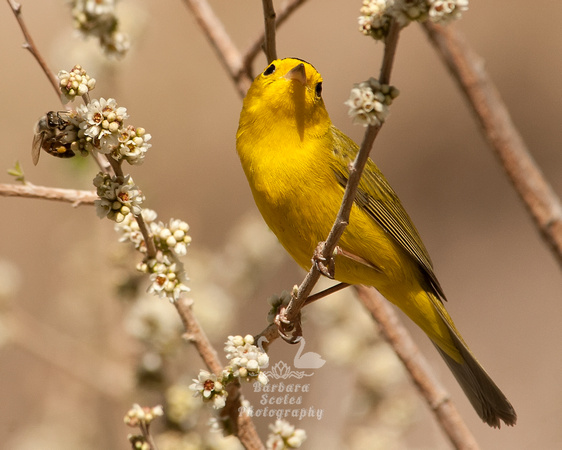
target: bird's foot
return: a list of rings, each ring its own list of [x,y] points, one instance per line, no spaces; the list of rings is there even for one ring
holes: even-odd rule
[[[301,316],[299,312],[297,319],[293,322],[287,319],[286,312],[286,306],[281,306],[278,313],[275,318],[274,322],[277,326],[279,334],[282,338],[284,340],[289,343],[294,344],[300,340],[302,336]]]
[[[334,279],[335,269],[335,261],[333,255],[328,258],[324,257],[324,252],[325,242],[320,242],[316,248],[313,255],[312,261],[314,265],[321,274],[331,279]]]

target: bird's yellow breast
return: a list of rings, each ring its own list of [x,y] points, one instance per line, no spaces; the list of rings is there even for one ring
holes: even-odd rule
[[[337,215],[343,197],[344,189],[337,181],[334,167],[342,162],[332,150],[337,147],[331,126],[324,135],[301,141],[286,130],[282,135],[276,136],[273,130],[267,133],[267,138],[256,141],[254,136],[245,136],[239,130],[237,148],[257,206],[265,221],[291,256],[306,270],[310,269],[312,256],[319,242],[326,239]],[[344,257],[336,258],[336,279],[352,284],[380,285],[388,278],[404,278],[404,268],[399,259],[403,252],[391,237],[370,217],[354,204],[349,225],[338,243],[342,249],[371,263],[378,271]]]

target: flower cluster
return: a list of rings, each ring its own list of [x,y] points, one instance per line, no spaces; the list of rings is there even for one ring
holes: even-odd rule
[[[377,40],[384,40],[385,37],[388,31],[391,15],[386,12],[389,10],[389,1],[385,0],[364,0],[360,12],[361,14],[358,19],[359,28],[362,33],[370,36]]]
[[[118,106],[116,100],[112,98],[94,99],[87,104],[78,106],[75,111],[70,111],[58,114],[55,122],[44,119],[45,126],[56,137],[43,143],[43,149],[56,156],[72,156],[79,152],[85,156],[91,152],[97,152],[110,156],[117,161],[126,161],[132,165],[142,164],[149,148],[151,136],[144,128],[125,124],[125,120],[129,117],[126,108]],[[95,85],[95,79],[91,78],[81,66],[77,65],[70,72],[60,71],[58,75],[61,94],[65,102],[70,101],[89,92]],[[65,155],[60,155],[55,152],[59,149],[65,151]]]
[[[428,14],[429,18],[432,22],[444,24],[454,20],[458,20],[461,16],[463,12],[468,10],[468,0],[434,0],[429,2],[429,9]]]
[[[140,206],[144,198],[141,192],[129,175],[124,177],[112,176],[108,174],[100,172],[94,179],[93,183],[97,190],[98,199],[94,202],[97,214],[101,218],[106,217],[119,223],[124,221],[128,213],[138,217],[142,210]]]
[[[134,248],[142,253],[146,253],[146,244],[136,219],[132,214],[126,216],[122,222],[118,222],[115,227],[116,231],[121,235],[118,242],[131,242],[136,247]],[[156,212],[153,210],[144,208],[141,213],[143,219],[146,224],[150,226],[151,223],[156,220],[157,216]]]
[[[79,137],[86,141],[85,147],[92,146],[100,153],[107,154],[115,152],[120,144],[119,139],[124,122],[128,115],[125,107],[118,107],[114,98],[106,99],[102,98],[93,100],[87,105],[82,105],[78,106],[77,111],[80,121],[79,125],[82,132]]]
[[[151,284],[148,289],[148,293],[153,293],[163,298],[167,298],[172,302],[178,300],[183,292],[188,292],[189,289],[186,284],[187,279],[183,265],[176,257],[185,255],[191,238],[186,232],[190,229],[186,222],[175,219],[171,219],[168,226],[157,220],[157,214],[153,210],[145,209],[141,211],[143,220],[153,235],[157,251],[156,257],[144,261],[137,266],[137,270],[150,275]],[[120,242],[131,241],[136,249],[142,253],[146,254],[147,246],[137,221],[133,215],[129,214],[122,221],[117,224],[116,229],[121,235]]]
[[[224,407],[226,401],[227,393],[224,387],[236,378],[250,382],[256,380],[263,385],[268,384],[268,379],[262,369],[268,366],[269,362],[269,357],[265,352],[254,345],[254,338],[250,335],[243,337],[239,335],[235,336],[229,336],[224,349],[226,354],[226,358],[230,361],[229,365],[224,368],[220,378],[202,369],[197,379],[193,379],[194,383],[189,388],[195,392],[194,396],[201,396],[204,401],[212,401],[214,409],[218,409]]]
[[[269,356],[261,349],[254,345],[254,338],[250,335],[243,337],[238,335],[236,336],[229,336],[224,349],[227,358],[230,362],[229,366],[226,368],[233,376],[245,381],[249,382],[257,380],[263,385],[268,384],[268,379],[262,369],[266,368],[269,363]]]
[[[369,80],[355,85],[350,94],[350,98],[344,103],[350,107],[348,114],[353,118],[353,122],[361,124],[365,126],[370,125],[379,125],[384,122],[389,113],[389,107],[393,100],[398,96],[399,92],[396,88],[388,85],[383,85],[372,77]]]
[[[142,435],[129,435],[128,437],[129,441],[134,449],[143,450],[149,450],[153,447],[149,443],[147,437],[149,426],[154,419],[164,414],[162,406],[159,405],[154,407],[142,407],[135,403],[132,408],[129,410],[124,418],[124,422],[130,427],[139,428],[142,430]]]
[[[107,55],[119,58],[124,56],[130,47],[128,37],[126,34],[118,30],[119,22],[115,14],[116,0],[71,0],[72,11],[75,27],[86,37],[92,36],[98,38],[102,48]]]
[[[278,419],[275,423],[269,426],[271,431],[266,442],[266,448],[269,450],[280,450],[300,448],[307,436],[305,430],[301,429],[297,429],[286,421]]]
[[[101,153],[109,155],[117,161],[125,160],[132,165],[137,165],[143,163],[146,152],[152,146],[147,142],[152,138],[143,127],[136,128],[130,125],[126,126],[124,122],[128,117],[126,108],[118,106],[114,98],[107,99],[102,98],[93,100],[87,105],[80,105],[77,109],[77,119],[80,130],[78,134],[78,146],[87,151],[95,150]]]
[[[363,4],[360,11],[360,16],[358,20],[360,31],[364,34],[372,37],[378,40],[384,40],[388,32],[389,24],[393,18],[402,28],[414,21],[422,22],[428,20],[437,23],[443,24],[460,18],[462,13],[468,9],[468,0],[363,0]]]
[[[201,370],[197,379],[193,379],[194,383],[190,385],[190,389],[195,392],[194,396],[201,396],[204,402],[211,402],[214,409],[220,409],[224,407],[226,403],[227,392],[222,381],[220,381],[216,375],[204,370]]]
[[[167,298],[172,302],[177,301],[183,292],[187,292],[191,289],[185,284],[186,278],[185,271],[182,263],[175,258],[172,254],[159,252],[156,258],[152,258],[138,265],[138,270],[142,272],[150,274],[150,278],[151,284],[146,292],[156,294],[161,298]]]
[[[132,408],[128,411],[124,418],[124,423],[131,427],[137,427],[143,425],[149,425],[156,418],[163,415],[163,409],[161,405],[158,405],[154,407],[142,407],[138,404],[134,404]]]
[[[118,139],[120,144],[113,154],[113,157],[118,160],[121,159],[125,159],[130,165],[140,165],[144,160],[145,154],[152,145],[147,143],[151,139],[151,135],[147,133],[145,129],[141,127],[136,128],[130,125],[121,129]]]
[[[75,65],[73,69],[69,72],[62,70],[58,73],[59,86],[61,91],[61,97],[63,104],[73,101],[77,96],[82,96],[94,89],[96,83],[95,79],[90,77],[80,65]]]
[[[128,437],[129,443],[131,444],[131,448],[135,450],[151,450],[151,446],[147,440],[143,435],[135,435],[129,434]]]
[[[155,240],[157,247],[164,251],[171,251],[178,256],[184,256],[187,252],[187,247],[191,242],[191,238],[187,233],[189,229],[189,225],[186,222],[179,219],[170,219],[168,227],[161,222],[151,222],[151,230]]]

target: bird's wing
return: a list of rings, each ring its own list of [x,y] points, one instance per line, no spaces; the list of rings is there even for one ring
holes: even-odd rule
[[[369,158],[361,179],[355,201],[358,206],[363,210],[401,245],[404,250],[419,264],[431,285],[442,299],[446,299],[443,291],[434,273],[432,262],[419,234],[396,194],[376,165]],[[334,127],[332,131],[334,135],[334,154],[341,163],[335,164],[333,168],[339,184],[345,187],[349,177],[349,167],[357,155],[358,147],[350,138]]]

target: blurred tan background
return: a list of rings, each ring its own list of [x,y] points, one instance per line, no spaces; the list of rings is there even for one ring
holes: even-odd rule
[[[392,83],[401,91],[372,154],[395,188],[422,235],[450,301],[447,307],[472,349],[515,406],[520,420],[514,428],[490,429],[481,423],[428,340],[408,323],[483,449],[562,448],[562,326],[561,268],[545,246],[477,126],[464,101],[419,27],[410,25],[401,35]],[[137,344],[121,327],[123,306],[114,299],[112,286],[120,273],[112,268],[112,256],[118,247],[111,224],[96,217],[93,209],[37,200],[1,198],[0,259],[17,272],[3,284],[20,280],[6,304],[4,329],[22,333],[0,348],[0,442],[22,450],[31,435],[60,437],[66,428],[83,428],[89,444],[80,443],[80,448],[127,448],[127,430],[120,420],[131,403],[139,401],[134,393],[124,399],[114,392],[131,384]],[[194,252],[222,251],[233,224],[256,211],[235,151],[235,137],[241,101],[213,51],[182,2],[123,1],[119,6],[126,14],[124,29],[131,33],[132,52],[122,61],[101,65],[97,47],[74,36],[65,1],[22,1],[26,24],[54,72],[80,63],[98,80],[93,96],[113,97],[129,110],[130,123],[145,127],[154,138],[145,164],[130,171],[161,219],[179,217],[190,223]],[[562,195],[562,135],[560,126],[562,89],[562,3],[544,0],[536,2],[472,0],[463,20],[457,25],[484,59],[526,143],[557,193]],[[278,55],[297,56],[314,64],[324,77],[324,98],[334,124],[360,142],[363,129],[350,123],[344,104],[352,85],[378,73],[382,47],[356,31],[361,1],[310,0],[278,32]],[[3,139],[0,153],[1,183],[13,182],[5,170],[22,161],[28,181],[38,185],[90,189],[93,170],[43,155],[37,168],[30,161],[33,124],[43,113],[61,107],[37,64],[21,46],[23,37],[6,3],[0,5],[0,127]],[[268,296],[301,282],[302,274],[288,258],[274,266],[254,298],[246,300],[227,333],[255,333],[263,328]],[[210,2],[241,50],[246,49],[262,25],[261,2],[242,0]],[[449,448],[429,414],[424,410],[408,437],[409,449]],[[64,357],[77,353],[84,357],[83,378],[64,371]],[[319,424],[308,423],[310,435],[337,428],[338,414],[329,412]],[[91,371],[98,361],[119,366],[113,378],[110,369]],[[70,437],[58,448],[79,448]],[[330,390],[346,390],[333,379]],[[261,56],[255,66],[257,72],[266,64]],[[307,350],[318,352],[311,337]],[[316,325],[316,333],[330,332]],[[83,381],[93,376],[92,387]]]

